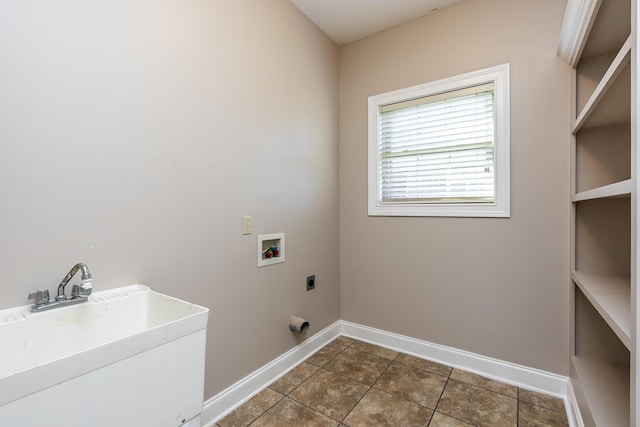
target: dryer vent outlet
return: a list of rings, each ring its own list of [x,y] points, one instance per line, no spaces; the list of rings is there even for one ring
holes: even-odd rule
[[[309,291],[315,289],[315,275],[311,275],[306,278],[306,290]]]

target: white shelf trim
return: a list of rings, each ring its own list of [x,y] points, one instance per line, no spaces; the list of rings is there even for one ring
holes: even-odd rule
[[[601,4],[601,0],[568,0],[561,31],[557,53],[563,59],[573,67],[577,64],[578,60],[594,22]]]
[[[629,387],[629,370],[625,367],[605,363],[596,359],[582,356],[572,356],[571,360],[580,384],[586,398],[593,419],[598,426],[628,426],[630,410]]]
[[[631,40],[631,36],[629,36],[614,59],[584,107],[576,119],[573,130],[574,134],[579,131],[593,112],[598,104],[604,97],[619,75],[625,67],[630,62]]]
[[[632,346],[631,335],[631,311],[630,288],[630,278],[627,276],[623,276],[595,273],[589,273],[577,271],[571,273],[572,278],[590,302],[622,342],[630,350]]]
[[[631,194],[632,185],[630,179],[622,181],[574,194],[571,199],[574,202],[597,199],[602,198],[622,196]]]

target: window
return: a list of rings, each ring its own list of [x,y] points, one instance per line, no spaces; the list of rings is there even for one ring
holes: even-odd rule
[[[392,216],[439,216],[510,217],[509,159],[509,64],[375,96],[369,98],[369,215]]]

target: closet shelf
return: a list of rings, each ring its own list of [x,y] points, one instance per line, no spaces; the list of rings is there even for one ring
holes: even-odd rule
[[[594,307],[627,348],[631,350],[631,311],[630,288],[630,278],[627,276],[621,276],[597,273],[590,273],[578,271],[574,271],[570,274],[573,280]]]
[[[638,260],[636,255],[640,249],[638,233],[638,202],[635,175],[639,166],[631,159],[638,154],[638,112],[640,105],[637,82],[639,74],[637,64],[640,18],[636,12],[638,0],[568,0],[557,53],[572,66],[570,144],[571,255],[570,279],[570,392],[574,392],[577,405],[576,423],[590,426],[621,427],[640,426],[640,371],[634,362],[639,359],[638,332],[640,325]],[[587,272],[589,268],[603,273]]]
[[[592,416],[597,426],[628,426],[630,410],[629,387],[629,375],[628,368],[608,363],[587,356],[572,356],[571,360],[574,370],[586,399]]]
[[[577,193],[571,197],[571,201],[576,202],[597,199],[601,198],[630,196],[632,187],[630,179],[622,181]]]
[[[607,70],[584,107],[576,119],[573,129],[574,134],[580,130],[585,124],[588,119],[605,96],[618,77],[630,62],[631,40],[631,36],[629,36]]]

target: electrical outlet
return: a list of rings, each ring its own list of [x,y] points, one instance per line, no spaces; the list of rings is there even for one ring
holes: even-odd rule
[[[248,235],[252,234],[252,217],[250,216],[243,216],[242,219],[242,234],[244,235]]]
[[[306,278],[306,290],[309,291],[315,289],[315,275],[311,275]]]

